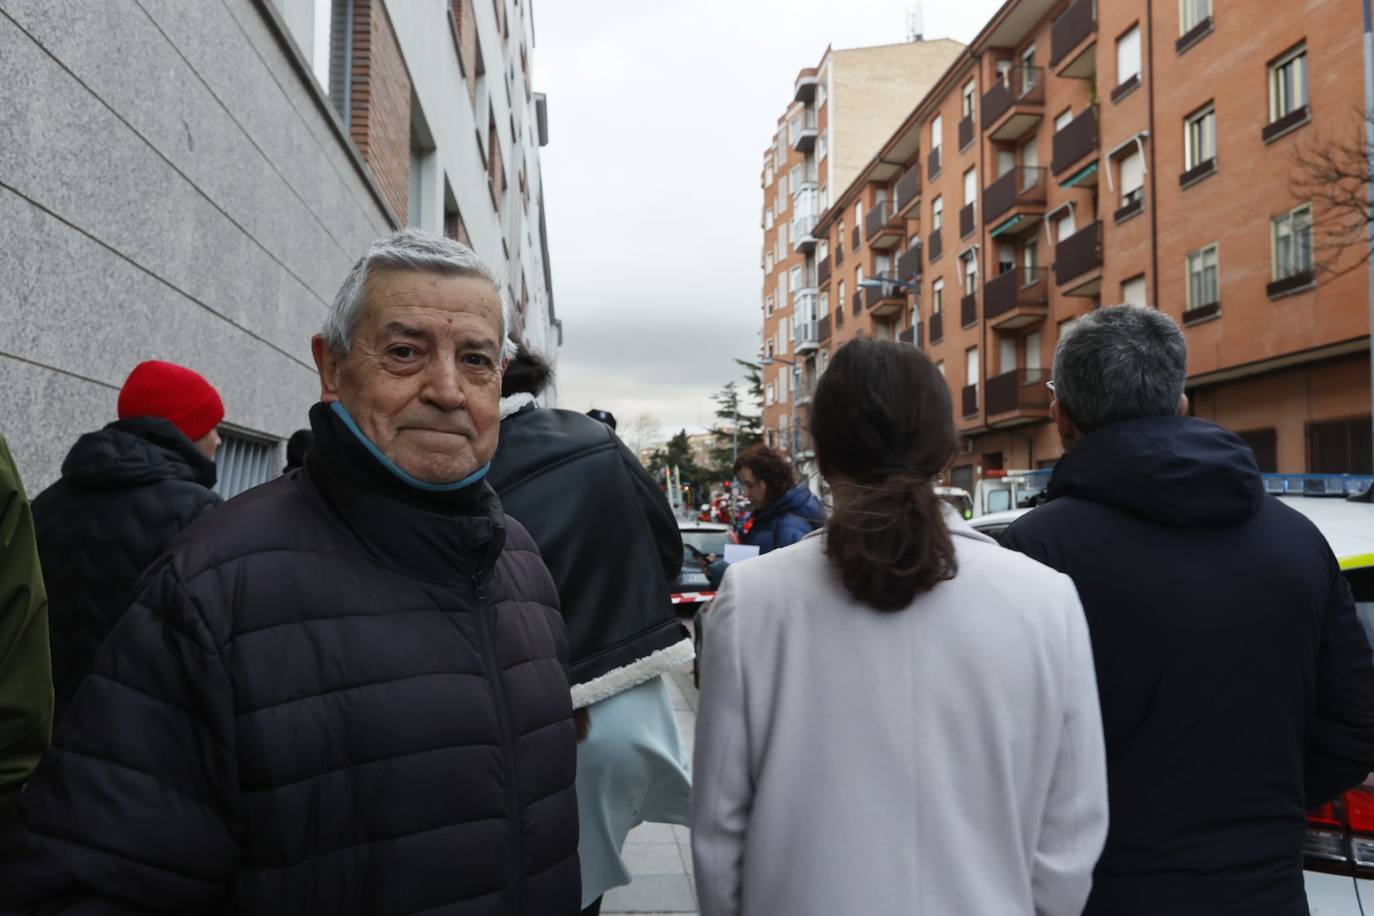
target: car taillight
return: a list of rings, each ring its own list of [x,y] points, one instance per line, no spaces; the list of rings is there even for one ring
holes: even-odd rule
[[[1308,867],[1317,870],[1359,877],[1374,877],[1374,787],[1367,784],[1357,787],[1309,813],[1305,845]]]

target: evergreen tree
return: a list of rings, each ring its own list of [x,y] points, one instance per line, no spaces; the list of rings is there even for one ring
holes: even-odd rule
[[[731,380],[711,397],[716,404],[715,415],[719,421],[710,429],[716,441],[711,451],[711,477],[717,482],[729,481],[734,477],[733,464],[735,455],[762,440],[763,381],[761,367],[757,364],[737,359],[736,363],[745,370],[746,389],[742,395],[738,380]]]

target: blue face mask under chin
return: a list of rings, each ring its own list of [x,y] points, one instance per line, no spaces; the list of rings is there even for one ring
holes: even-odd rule
[[[344,407],[341,402],[335,401],[330,403],[330,408],[356,438],[383,467],[403,483],[418,490],[429,492],[453,492],[466,488],[483,480],[490,470],[490,462],[458,481],[449,483],[432,483],[421,481],[406,473],[393,462],[364,434]]]

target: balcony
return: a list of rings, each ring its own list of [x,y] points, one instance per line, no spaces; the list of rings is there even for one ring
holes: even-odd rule
[[[793,245],[795,251],[806,253],[814,249],[817,243],[812,233],[817,221],[817,214],[810,212],[798,212],[792,217],[790,233]]]
[[[919,324],[903,330],[898,333],[898,341],[912,345],[919,349],[921,345],[920,332]]]
[[[1096,155],[1098,143],[1097,113],[1095,106],[1090,106],[1071,122],[1053,135],[1053,149],[1052,168],[1055,175],[1060,176],[1081,163],[1090,155]]]
[[[930,339],[933,344],[943,339],[943,312],[937,312],[931,314],[929,318]]]
[[[965,420],[977,417],[978,413],[978,386],[975,382],[974,384],[964,386],[962,390],[962,416]]]
[[[1045,269],[1017,267],[987,281],[985,285],[985,321],[995,330],[1007,331],[1043,321],[1048,313],[1048,273]]]
[[[1044,68],[1023,65],[1014,67],[996,81],[982,97],[982,127],[991,140],[1001,142],[1015,141],[1033,130],[1044,117]]]
[[[983,202],[983,221],[985,226],[993,226],[993,237],[1010,233],[1014,235],[1034,226],[1044,214],[1046,199],[1046,171],[1043,167],[1017,166],[985,188]],[[996,225],[999,220],[1003,221],[1003,226]]]
[[[860,244],[860,227],[856,225],[852,228],[850,241],[852,249],[858,249]]]
[[[795,354],[802,355],[812,352],[819,348],[818,323],[814,321],[805,321],[803,322],[794,322],[793,327]]]
[[[1049,417],[1050,393],[1046,386],[1050,373],[1043,369],[1023,369],[1014,370],[989,378],[986,383],[987,388],[985,409],[988,427],[1007,427],[1043,421]]]
[[[829,315],[821,317],[816,323],[817,327],[817,340],[820,345],[824,346],[828,344],[831,334],[831,321]]]
[[[901,242],[904,232],[901,219],[895,216],[889,203],[881,200],[867,213],[865,220],[865,237],[870,247],[880,250],[892,248]]]
[[[864,296],[865,290],[861,288],[854,291],[851,297],[851,304],[852,314],[856,316],[861,315],[864,305]]]
[[[906,296],[904,291],[893,284],[885,283],[881,286],[865,287],[863,291],[865,303],[871,314],[877,317],[881,317],[896,313],[902,310],[906,304]]]
[[[805,108],[802,113],[791,121],[789,129],[790,143],[793,150],[807,155],[813,151],[817,136],[817,126],[816,111],[812,108]]]
[[[1095,51],[1097,24],[1095,13],[1095,0],[1074,0],[1064,12],[1053,21],[1051,32],[1051,66],[1059,77],[1090,79],[1095,75]]]
[[[941,147],[938,146],[931,150],[927,157],[927,175],[928,179],[933,179],[941,172]]]
[[[803,376],[800,380],[794,381],[793,394],[794,406],[799,407],[808,405],[813,402],[816,383],[814,378]]]
[[[958,124],[958,139],[959,149],[962,151],[966,149],[972,144],[974,137],[974,121],[973,114],[969,113],[962,118]]]
[[[919,238],[914,240],[912,245],[899,255],[896,264],[897,278],[910,281],[920,275],[922,262],[921,243]]]
[[[929,235],[927,241],[928,258],[930,263],[937,261],[942,256],[942,230],[936,227]]]
[[[837,238],[837,243],[833,249],[834,264],[835,268],[839,268],[843,266],[844,262],[844,254],[843,237]]]
[[[963,296],[960,302],[961,327],[968,328],[976,324],[978,319],[978,306],[977,293],[976,290]]]
[[[921,185],[919,163],[908,169],[899,179],[896,188],[896,210],[899,215],[904,215],[909,208],[920,200],[921,192]]]
[[[825,288],[828,284],[831,278],[831,263],[828,256],[820,259],[817,265],[817,275],[818,287]]]
[[[1056,245],[1054,270],[1056,283],[1065,295],[1092,296],[1100,292],[1102,259],[1101,222],[1096,221]]]
[[[959,212],[960,239],[966,238],[973,233],[976,227],[976,202],[970,202],[961,208]]]
[[[818,72],[816,68],[807,68],[800,72],[794,84],[794,100],[801,102],[809,106],[814,102],[819,84]]]

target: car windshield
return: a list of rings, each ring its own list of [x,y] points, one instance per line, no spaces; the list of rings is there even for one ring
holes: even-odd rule
[[[1011,492],[1010,488],[1000,488],[998,489],[990,490],[987,495],[987,501],[986,512],[990,514],[996,512],[1007,511],[1011,509]]]
[[[694,548],[701,553],[719,556],[723,555],[725,545],[727,541],[727,532],[723,530],[682,530],[681,534],[684,546],[684,560],[696,559],[690,548]]]

